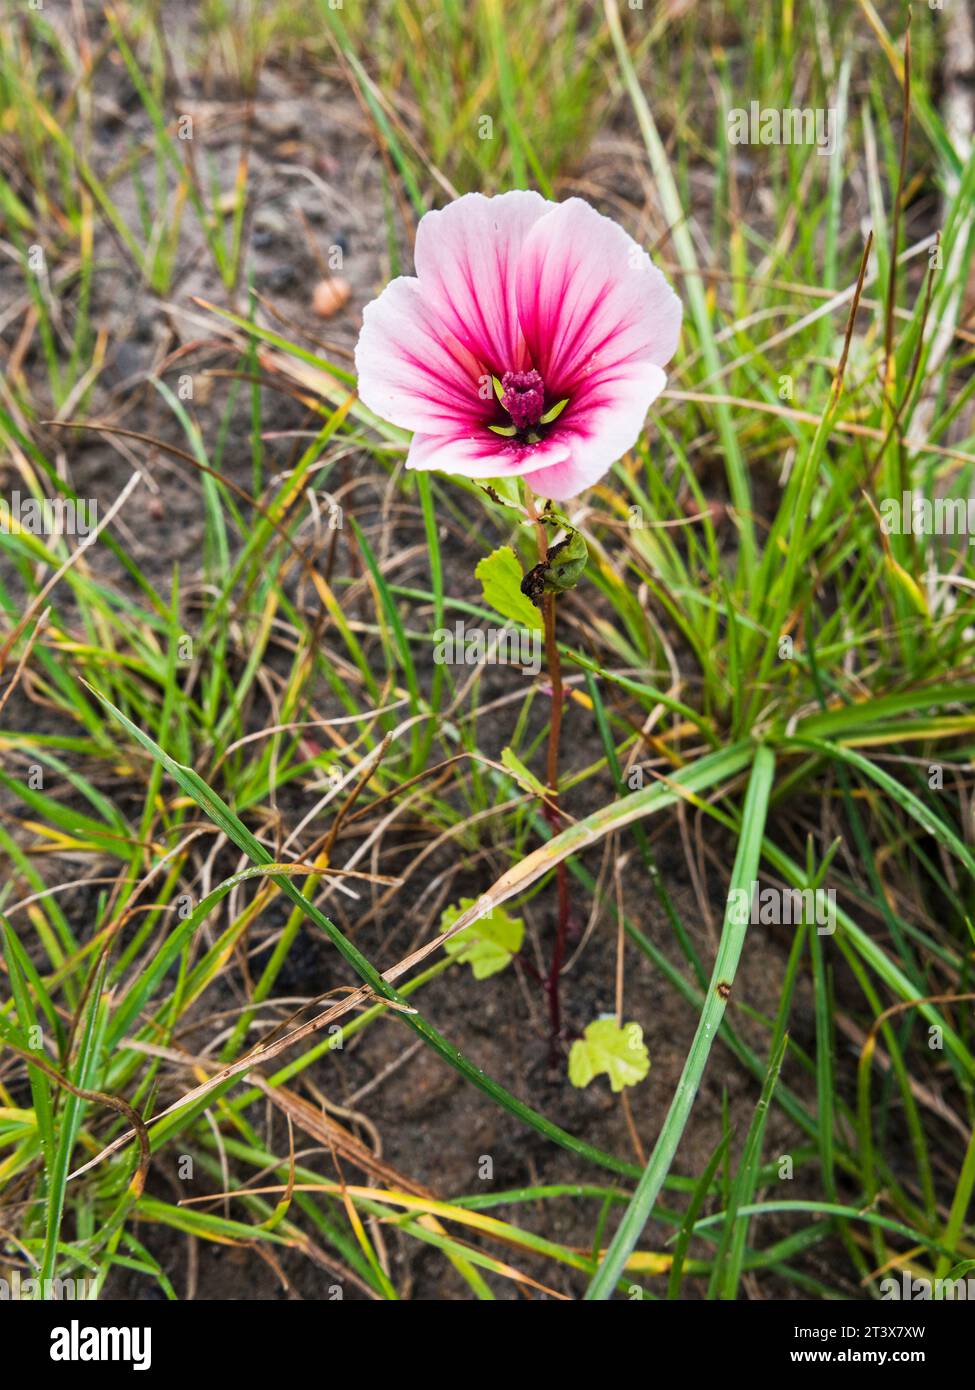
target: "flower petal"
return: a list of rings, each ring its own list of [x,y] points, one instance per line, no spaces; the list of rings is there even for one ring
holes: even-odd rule
[[[570,457],[569,442],[550,436],[537,446],[527,447],[513,444],[482,429],[465,433],[458,431],[451,435],[414,433],[406,463],[410,469],[434,470],[476,478],[499,478],[523,475],[543,464],[547,468],[558,465]]]
[[[525,474],[525,480],[537,495],[561,501],[576,495],[597,481],[615,461],[632,448],[641,434],[648,409],[666,385],[666,375],[658,365],[640,363],[618,368],[600,384],[587,386],[573,402],[548,437],[568,446],[569,456],[564,460]]]
[[[414,257],[416,272],[429,303],[453,335],[490,372],[500,377],[506,371],[523,369],[527,363],[516,303],[516,273],[521,252],[529,233],[543,216],[558,206],[532,191],[515,191],[489,198],[475,192],[463,196],[441,210],[428,212],[418,226]]]
[[[644,250],[617,225],[579,198],[560,204],[535,223],[525,240],[518,265],[517,294],[519,318],[533,366],[541,373],[552,398],[571,396],[587,378],[598,380],[607,369],[640,361],[663,367],[677,348],[682,304]]]
[[[355,352],[359,397],[370,410],[406,430],[451,431],[490,416],[494,410],[492,384],[480,382],[481,367],[436,317],[416,277],[400,277],[391,281],[376,300],[365,306],[363,324]]]

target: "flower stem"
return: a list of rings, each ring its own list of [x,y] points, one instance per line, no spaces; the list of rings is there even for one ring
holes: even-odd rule
[[[543,807],[543,813],[553,832],[558,834],[562,819],[558,806],[559,788],[559,760],[563,705],[563,689],[560,658],[556,633],[556,594],[549,592],[543,596],[543,615],[547,664],[552,701],[547,760],[547,785],[549,796]],[[562,1029],[560,991],[560,979],[567,941],[569,920],[569,900],[568,873],[565,860],[557,865],[556,876],[558,910],[556,932],[546,990],[548,996],[550,1025],[550,1055],[553,1066],[557,1063],[559,1042]],[[539,562],[547,560],[548,548],[544,525],[536,521]]]

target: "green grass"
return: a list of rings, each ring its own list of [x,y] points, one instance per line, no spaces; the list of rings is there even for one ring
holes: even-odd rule
[[[288,6],[207,4],[178,64],[246,105],[268,72],[326,76],[370,140],[382,177],[385,272],[405,268],[417,217],[454,193],[532,185],[557,198],[579,191],[622,220],[666,268],[686,307],[682,345],[643,441],[590,493],[578,519],[592,557],[582,588],[560,602],[559,635],[574,732],[560,793],[573,822],[553,836],[537,801],[499,761],[503,746],[541,777],[550,703],[541,681],[432,664],[433,631],[457,620],[493,624],[472,571],[502,543],[533,564],[533,546],[508,509],[469,483],[401,470],[405,437],[357,402],[348,358],[259,313],[246,262],[250,220],[262,196],[249,171],[250,131],[214,156],[178,140],[177,78],[160,7],[130,3],[85,21],[33,11],[0,20],[0,213],[10,294],[0,306],[2,494],[74,497],[85,448],[114,446],[112,500],[129,488],[151,527],[149,473],[166,499],[188,493],[204,533],[189,561],[151,564],[105,502],[91,546],[16,531],[0,534],[0,926],[0,1185],[5,1267],[112,1287],[124,1274],[184,1296],[182,1265],[159,1258],[160,1232],[264,1249],[366,1298],[409,1297],[404,1260],[425,1250],[460,1300],[534,1292],[578,1298],[876,1297],[889,1269],[940,1277],[975,1257],[972,764],[975,749],[974,566],[966,538],[882,534],[877,508],[906,489],[967,500],[973,485],[971,277],[975,155],[952,148],[939,107],[940,21],[920,10],[912,21],[911,122],[901,169],[904,14],[899,4],[660,6],[401,3]],[[486,1071],[477,1036],[434,1023],[439,988],[465,982],[436,940],[442,907],[478,893],[528,915],[540,956],[480,985],[514,1031],[539,1044],[528,1008],[562,864],[584,921],[593,907],[609,999],[621,950],[626,1013],[660,1049],[638,962],[682,1012],[690,1042],[680,1077],[638,1113],[641,1149],[565,1119],[573,1095],[524,1067],[514,1085]],[[397,1086],[409,1094],[419,1043],[549,1156],[529,1185],[444,1190],[375,1156],[373,1137],[393,1128],[379,1091],[351,1118],[322,1109],[344,1095],[341,1052],[387,1034],[397,1039]],[[189,254],[205,258],[211,290],[193,354],[167,363],[124,402],[112,397],[102,277],[122,271],[149,313],[181,295],[179,270]],[[840,137],[828,158],[790,146],[737,149],[725,140],[726,112],[752,102],[832,107]],[[743,926],[724,900],[759,876],[771,884],[836,891],[836,928]],[[686,882],[659,851],[682,823],[717,925],[709,939]],[[293,997],[308,935],[328,944],[333,993]],[[689,1143],[730,1075],[745,1088],[704,1159]],[[206,404],[182,398],[177,381],[216,340],[223,354]],[[98,142],[99,100],[124,94],[133,117],[126,140]],[[762,1013],[735,980],[758,952],[774,985],[776,1007]],[[295,390],[298,438],[278,439],[280,388]],[[207,1198],[164,1179],[188,1155]],[[341,497],[342,528],[322,526],[323,491]],[[586,1245],[552,1237],[567,1206]],[[619,894],[601,853],[628,854]]]

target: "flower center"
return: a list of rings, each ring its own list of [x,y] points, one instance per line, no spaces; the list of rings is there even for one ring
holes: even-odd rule
[[[512,422],[519,431],[530,429],[539,423],[544,412],[545,390],[543,378],[536,370],[525,372],[506,372],[501,380],[501,404],[511,417]]]

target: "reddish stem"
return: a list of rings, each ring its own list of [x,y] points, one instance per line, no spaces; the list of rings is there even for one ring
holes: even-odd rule
[[[548,592],[543,595],[542,605],[548,674],[552,697],[552,706],[547,755],[547,796],[542,808],[543,814],[553,833],[557,835],[563,818],[559,808],[559,759],[563,706],[563,689],[560,658],[556,635],[556,593]],[[550,1061],[553,1068],[558,1062],[558,1045],[562,1029],[560,997],[560,978],[565,955],[569,920],[569,896],[567,867],[563,860],[556,869],[558,911],[555,942],[547,981],[545,987],[549,1003],[550,1031]],[[526,488],[525,497],[527,514],[535,525],[539,562],[544,563],[548,557],[548,543],[545,528],[538,515],[530,491]]]
[[[558,806],[559,784],[558,770],[563,706],[563,690],[560,658],[556,637],[556,597],[554,593],[546,593],[543,600],[543,612],[548,670],[552,696],[552,708],[548,746],[547,779],[549,798],[544,805],[543,812],[555,835],[560,830],[561,818]],[[547,986],[550,1021],[550,1037],[553,1065],[557,1057],[558,1042],[561,1032],[560,979],[565,953],[569,918],[569,895],[567,867],[564,860],[558,864],[556,872],[558,911],[556,934]]]

